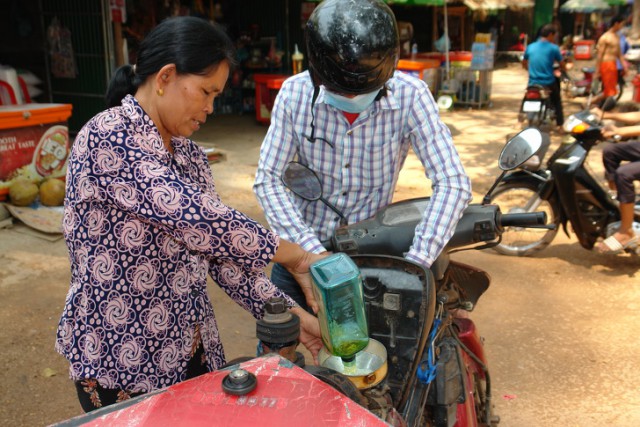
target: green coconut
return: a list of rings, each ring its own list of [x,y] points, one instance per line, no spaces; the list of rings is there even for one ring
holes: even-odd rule
[[[30,181],[21,179],[11,184],[9,190],[9,198],[12,204],[16,206],[27,206],[34,202],[37,197],[39,193],[38,186],[34,183]]]
[[[39,192],[41,204],[47,206],[60,206],[63,204],[65,195],[65,184],[61,180],[55,179],[46,179],[40,186]]]

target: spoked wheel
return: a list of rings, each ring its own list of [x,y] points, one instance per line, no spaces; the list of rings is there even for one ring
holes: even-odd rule
[[[555,204],[540,198],[535,185],[524,182],[517,183],[513,182],[498,186],[492,195],[491,202],[499,205],[502,213],[546,212],[548,223],[557,225],[554,229],[515,227],[507,227],[502,235],[502,242],[493,248],[501,254],[513,256],[529,256],[547,247],[557,234],[559,223],[559,209]]]

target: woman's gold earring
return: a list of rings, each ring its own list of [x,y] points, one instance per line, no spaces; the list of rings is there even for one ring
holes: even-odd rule
[[[161,87],[159,90],[158,88],[156,92],[157,94],[157,95],[161,97],[162,96],[164,95],[164,91]]]

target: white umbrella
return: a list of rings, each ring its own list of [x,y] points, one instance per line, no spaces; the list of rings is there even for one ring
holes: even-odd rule
[[[611,6],[604,0],[570,0],[564,4],[560,8],[561,12],[570,13],[582,13],[584,14],[604,11],[610,9]],[[584,18],[582,22],[582,27],[580,33],[584,34],[585,20]],[[575,33],[575,26],[574,28],[574,35]]]
[[[562,12],[566,12],[589,13],[602,11],[610,9],[610,5],[606,1],[602,0],[569,0],[559,8]]]

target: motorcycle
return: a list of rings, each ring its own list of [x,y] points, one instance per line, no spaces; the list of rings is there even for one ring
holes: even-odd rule
[[[512,171],[501,179],[499,185],[492,187],[485,201],[498,204],[507,212],[545,211],[555,229],[510,227],[502,233],[502,240],[494,249],[501,254],[516,256],[528,256],[544,249],[553,241],[561,224],[567,236],[569,223],[583,248],[590,250],[599,238],[605,238],[613,234],[619,226],[620,216],[617,200],[586,170],[585,161],[590,151],[595,145],[604,140],[602,118],[592,114],[588,109],[569,116],[562,127],[573,138],[572,142],[562,144],[550,157],[544,167],[542,162]],[[634,223],[634,228],[640,234],[640,206],[636,205]],[[602,107],[606,110],[616,104],[613,98],[608,98]],[[628,247],[625,251],[640,254],[640,249],[637,245]]]
[[[496,426],[500,419],[493,414],[490,375],[482,341],[474,322],[461,312],[471,312],[490,283],[489,275],[481,269],[452,260],[450,254],[460,250],[489,248],[498,243],[506,227],[542,226],[547,221],[544,212],[503,214],[496,204],[471,204],[465,211],[444,251],[429,270],[402,257],[412,244],[415,229],[430,199],[426,197],[393,203],[378,212],[373,218],[339,227],[324,245],[328,250],[346,253],[358,267],[363,279],[363,295],[370,338],[369,346],[355,355],[355,370],[348,370],[324,349],[320,353],[320,366],[308,366],[290,351],[291,335],[278,341],[271,332],[291,331],[283,316],[287,315],[283,302],[267,302],[265,318],[258,321],[257,336],[262,340],[287,343],[283,346],[266,343],[267,354],[257,358],[246,358],[230,362],[228,367],[138,398],[125,404],[117,404],[87,415],[94,425],[110,425],[115,420],[126,424],[128,418],[147,426],[160,419],[165,425],[173,420],[190,420],[190,425],[282,425],[282,421],[327,426],[357,425],[430,426],[445,427]],[[296,195],[310,201],[320,201],[340,212],[322,196],[322,185],[315,172],[298,162],[290,162],[282,177],[283,183]],[[542,142],[542,136],[537,129],[525,129],[505,144],[500,159],[501,168],[513,170],[535,154]]]
[[[472,311],[481,296],[489,286],[490,279],[487,273],[477,268],[450,259],[450,253],[468,249],[485,249],[497,243],[504,226],[544,226],[547,217],[542,213],[501,215],[499,206],[491,204],[472,204],[465,211],[445,249],[429,270],[403,258],[413,241],[415,229],[430,199],[419,198],[394,203],[382,209],[371,219],[339,227],[329,241],[323,243],[326,249],[348,254],[359,268],[364,281],[364,294],[370,337],[383,345],[390,362],[385,380],[371,390],[365,386],[359,390],[365,401],[377,406],[379,401],[370,397],[386,394],[381,390],[387,389],[390,404],[408,425],[445,426],[496,426],[500,419],[492,413],[490,376],[482,342],[474,322],[466,316],[459,316],[460,311]],[[319,201],[331,205],[322,196],[322,187],[319,178],[303,164],[291,162],[282,176],[283,183],[296,195],[308,201]],[[542,133],[532,128],[521,132],[505,145],[501,158],[502,167],[515,169],[538,151],[543,141]]]
[[[562,91],[565,99],[572,99],[578,97],[587,97],[591,95],[596,95],[601,92],[601,85],[600,80],[594,80],[595,67],[581,67],[581,74],[576,75],[570,69],[567,71],[561,71],[561,81]],[[617,94],[615,97],[616,101],[621,98],[626,82],[622,73],[619,73],[617,85]]]
[[[525,94],[522,100],[518,116],[518,121],[528,127],[532,127],[549,130],[555,121],[555,112],[550,99],[550,88],[540,85],[530,85],[525,90]]]

